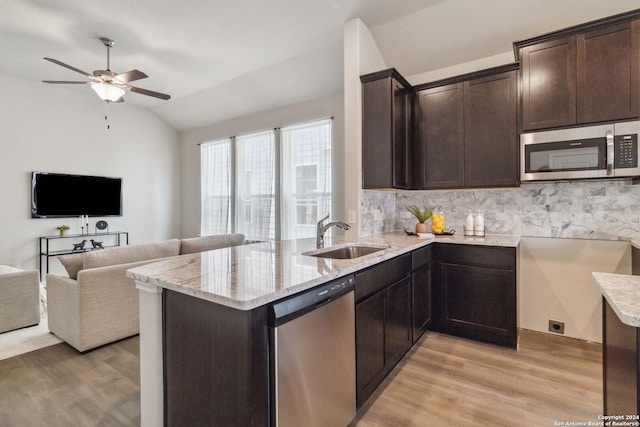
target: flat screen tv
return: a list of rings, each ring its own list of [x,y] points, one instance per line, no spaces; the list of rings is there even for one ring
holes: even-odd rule
[[[122,178],[37,172],[32,172],[32,181],[31,206],[32,218],[72,217],[86,215],[94,217],[113,216],[122,216]]]

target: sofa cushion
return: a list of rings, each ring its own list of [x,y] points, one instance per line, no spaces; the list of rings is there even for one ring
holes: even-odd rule
[[[179,255],[181,241],[177,239],[172,239],[164,241],[142,244],[122,246],[93,251],[84,254],[83,265],[84,269],[114,265],[167,257]]]
[[[59,256],[58,259],[61,263],[67,272],[70,278],[76,280],[78,272],[83,268],[83,261],[84,253],[77,253],[79,254],[74,254]]]
[[[188,254],[202,252],[227,247],[240,245],[244,242],[245,236],[240,233],[233,234],[213,235],[186,239],[182,239],[181,242],[180,254]]]

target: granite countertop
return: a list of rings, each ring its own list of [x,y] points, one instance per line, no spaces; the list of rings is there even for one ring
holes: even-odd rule
[[[355,241],[342,238],[327,238],[326,246],[339,246],[351,243],[385,247],[380,251],[354,259],[328,259],[309,256],[302,253],[315,250],[315,238],[258,243],[181,256],[127,270],[127,275],[139,282],[183,293],[241,310],[249,310],[360,270],[435,242],[495,246],[518,247],[519,236],[492,235],[482,238],[458,236],[438,236],[434,238],[422,238],[406,235],[402,230],[360,238]]]
[[[592,273],[596,284],[600,289],[604,297],[622,322],[630,326],[636,327],[640,327],[640,276],[621,274],[594,272]]]

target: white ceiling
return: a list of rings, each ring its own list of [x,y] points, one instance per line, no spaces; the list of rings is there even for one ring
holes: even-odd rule
[[[512,42],[568,26],[640,7],[639,0],[280,0],[3,0],[0,22],[0,73],[35,82],[42,80],[83,80],[81,75],[43,60],[46,55],[88,72],[106,67],[105,48],[98,39],[102,35],[118,42],[111,53],[111,68],[118,73],[138,68],[150,77],[136,82],[136,86],[171,94],[172,100],[164,101],[135,94],[125,95],[126,102],[150,110],[178,130],[190,129],[342,91],[343,81],[343,23],[357,16],[369,27],[387,63],[408,76],[510,51]],[[90,90],[84,86],[50,86],[52,90]]]

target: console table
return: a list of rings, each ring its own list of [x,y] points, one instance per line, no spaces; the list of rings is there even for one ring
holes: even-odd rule
[[[52,236],[39,236],[39,268],[42,281],[44,276],[49,270],[49,258],[63,255],[87,252],[95,249],[89,247],[81,250],[63,249],[51,249],[50,242],[68,239],[90,240],[86,238],[113,236],[113,242],[109,244],[105,244],[104,247],[122,246],[122,244],[129,245],[129,237],[128,232],[118,231],[112,231],[112,232],[80,234],[70,234],[63,236],[56,235]],[[43,258],[46,260],[45,265],[45,269],[43,272]],[[68,245],[72,248],[72,244]]]

